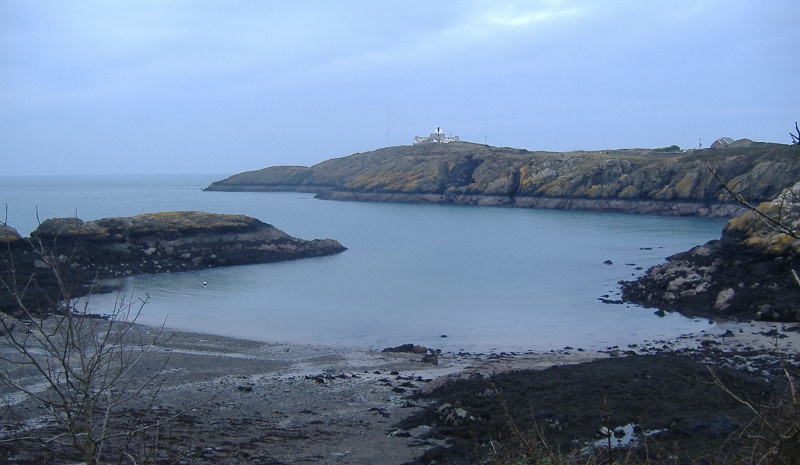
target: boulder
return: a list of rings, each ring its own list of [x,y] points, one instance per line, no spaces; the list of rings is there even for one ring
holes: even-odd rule
[[[428,349],[422,346],[410,343],[409,343],[394,347],[383,348],[382,352],[393,353],[391,352],[397,353],[428,354]]]
[[[718,310],[725,310],[730,307],[731,301],[734,297],[735,293],[734,289],[730,288],[726,288],[719,292],[715,300],[714,308]]]
[[[13,228],[4,224],[0,224],[0,245],[7,244],[5,245],[10,245],[19,243],[22,239],[22,238],[15,228]]]

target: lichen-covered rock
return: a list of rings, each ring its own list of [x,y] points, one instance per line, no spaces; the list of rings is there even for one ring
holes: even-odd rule
[[[46,220],[32,233],[33,237],[52,247],[60,247],[60,253],[71,253],[71,262],[80,264],[87,269],[94,268],[101,277],[129,274],[187,270],[206,267],[270,262],[325,255],[341,252],[345,248],[331,239],[310,241],[292,237],[273,226],[243,215],[219,214],[191,211],[140,214],[132,217],[115,217],[86,222],[76,218]]]
[[[704,316],[743,318],[791,322],[800,321],[800,285],[793,274],[800,270],[800,183],[797,183],[772,201],[761,204],[756,212],[750,211],[730,220],[723,230],[721,239],[669,257],[667,263],[653,267],[646,274],[635,281],[622,283],[623,299],[651,307]]]
[[[423,202],[513,206],[525,208],[554,208],[603,210],[681,215],[730,216],[744,211],[728,194],[709,169],[713,168],[723,179],[737,186],[737,191],[754,202],[761,202],[774,197],[800,177],[800,148],[778,144],[751,143],[723,150],[701,150],[671,153],[640,149],[587,152],[582,151],[555,153],[493,147],[464,142],[445,144],[423,144],[385,148],[329,160],[311,167],[273,167],[239,174],[209,185],[206,190],[245,191],[255,190],[316,192],[322,198],[368,201]]]
[[[9,245],[16,244],[22,240],[22,238],[15,228],[13,228],[4,224],[0,224],[0,245]]]
[[[30,236],[39,239],[50,240],[56,238],[62,238],[94,240],[108,238],[109,234],[107,230],[95,222],[85,223],[82,219],[71,217],[73,218],[56,218],[44,220]]]
[[[157,235],[163,237],[179,237],[184,235],[254,230],[263,226],[268,226],[256,219],[242,215],[224,214],[217,214],[195,211],[177,211],[141,214],[131,217],[115,217],[86,222],[78,218],[56,218],[46,220],[30,235],[39,239],[62,238],[80,238],[88,240],[119,240],[134,237],[142,237],[150,235]]]
[[[767,254],[782,256],[788,254],[796,254],[800,252],[800,183],[797,183],[770,202],[765,202],[758,206],[757,211],[749,211],[744,214],[729,221],[723,232],[723,240],[728,242],[741,244],[753,249],[762,251]]]
[[[131,217],[108,218],[85,222],[77,218],[61,218],[45,220],[31,235],[31,241],[37,247],[14,247],[0,257],[4,272],[11,272],[12,265],[18,276],[34,276],[41,289],[48,289],[57,278],[78,284],[96,279],[147,273],[190,270],[211,267],[273,262],[337,254],[346,248],[333,239],[305,240],[293,237],[278,229],[257,219],[241,215],[226,215],[192,211],[143,214]],[[36,304],[42,305],[59,299],[46,298]],[[9,299],[0,299],[0,307],[9,303]],[[59,269],[60,276],[54,276],[54,269]]]

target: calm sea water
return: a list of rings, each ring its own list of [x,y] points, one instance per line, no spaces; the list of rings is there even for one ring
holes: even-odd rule
[[[0,177],[0,205],[7,204],[7,222],[27,236],[41,219],[76,215],[85,220],[158,211],[193,210],[250,215],[301,238],[335,238],[350,249],[336,256],[282,263],[236,267],[131,278],[123,282],[125,291],[150,298],[138,321],[173,328],[272,341],[381,348],[411,342],[437,348],[475,352],[561,349],[566,346],[594,349],[671,337],[706,328],[709,322],[670,315],[660,319],[651,310],[629,305],[608,305],[599,301],[600,296],[619,297],[617,281],[634,277],[667,256],[719,237],[724,221],[717,219],[679,218],[586,212],[321,201],[308,194],[203,192],[201,188],[225,175],[66,177]],[[96,295],[91,304],[99,313],[112,306],[116,295]]]

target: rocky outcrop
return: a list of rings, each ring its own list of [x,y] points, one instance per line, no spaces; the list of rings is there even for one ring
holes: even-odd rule
[[[272,262],[330,255],[344,251],[345,247],[333,239],[306,240],[295,238],[272,226],[253,218],[241,215],[226,215],[186,211],[144,214],[131,217],[109,218],[86,222],[76,218],[59,218],[46,220],[25,240],[14,235],[6,229],[0,231],[0,240],[5,245],[0,258],[3,266],[3,280],[7,283],[15,282],[19,285],[18,294],[23,294],[23,289],[51,289],[56,278],[84,285],[98,279],[137,274],[182,271],[212,267]],[[0,305],[9,305],[10,289],[2,289],[3,294]],[[32,277],[35,286],[28,285],[27,277]],[[58,268],[60,276],[54,276],[53,267]],[[48,302],[37,300],[37,305],[41,306]]]
[[[729,221],[723,231],[720,239],[668,258],[666,263],[653,267],[643,276],[635,281],[622,283],[623,299],[646,306],[694,315],[793,322],[800,322],[800,284],[794,273],[800,270],[800,183],[796,183],[774,200],[758,206],[759,213],[750,211]]]
[[[18,232],[13,228],[3,224],[0,224],[0,245],[10,245],[15,244],[22,240],[22,238]]]
[[[786,145],[748,142],[723,149],[711,149],[672,153],[659,150],[613,150],[590,152],[537,152],[460,142],[446,144],[421,144],[386,148],[329,160],[310,167],[272,167],[239,174],[211,184],[206,190],[240,191],[299,191],[316,193],[321,198],[343,200],[468,204],[539,208],[582,209],[670,215],[731,216],[744,212],[724,189],[709,168],[716,172],[748,199],[759,202],[773,198],[800,177],[800,148]]]

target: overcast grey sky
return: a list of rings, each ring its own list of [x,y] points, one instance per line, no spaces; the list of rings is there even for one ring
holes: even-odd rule
[[[28,1],[0,0],[0,155],[3,174],[152,173],[233,173],[275,165],[305,165],[389,145],[405,145],[439,127],[463,140],[535,150],[564,150],[667,146],[696,147],[701,137],[705,146],[722,136],[786,143],[800,115],[800,32],[794,0],[736,1],[551,0],[533,1],[226,1]]]

